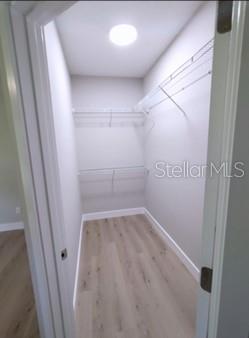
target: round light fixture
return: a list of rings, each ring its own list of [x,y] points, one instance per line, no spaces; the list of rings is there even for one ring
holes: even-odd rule
[[[109,37],[110,41],[119,46],[126,46],[131,44],[136,41],[137,37],[137,31],[135,27],[131,25],[125,24],[122,24],[115,26],[110,30]]]

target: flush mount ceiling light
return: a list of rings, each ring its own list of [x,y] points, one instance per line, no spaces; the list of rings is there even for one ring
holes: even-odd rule
[[[110,30],[109,37],[110,41],[115,44],[119,46],[126,46],[131,44],[136,41],[137,37],[137,31],[135,27],[131,25],[125,24],[121,24],[116,26],[115,26]]]

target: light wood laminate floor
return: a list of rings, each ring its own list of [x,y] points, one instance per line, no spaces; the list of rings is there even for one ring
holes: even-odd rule
[[[193,278],[172,251],[157,234],[143,215],[138,215],[93,221],[89,221],[84,224],[80,274],[76,314],[79,338],[194,338],[194,333],[196,310],[197,284]]]
[[[39,336],[38,327],[31,280],[27,254],[26,249],[26,244],[23,230],[18,230],[16,231],[0,232],[0,338],[38,338]]]

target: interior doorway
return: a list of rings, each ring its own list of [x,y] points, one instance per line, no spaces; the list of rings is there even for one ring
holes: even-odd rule
[[[66,48],[63,41],[63,35],[58,28],[60,19],[65,15],[66,21],[70,22],[66,9],[70,7],[69,11],[77,9],[76,17],[79,12],[78,29],[81,25],[81,17],[92,8],[85,9],[82,15],[77,7],[82,5],[89,6],[90,2],[78,2],[71,7],[72,4],[57,5],[53,4],[49,11],[46,5],[38,6],[27,15],[28,19],[26,22],[29,35],[27,39],[29,46],[30,56],[26,55],[28,51],[23,49],[20,43],[15,42],[18,47],[16,51],[18,58],[18,62],[31,59],[33,71],[30,75],[30,70],[25,68],[35,87],[24,92],[24,103],[27,103],[27,92],[36,98],[37,116],[34,124],[38,131],[42,149],[37,148],[30,141],[31,152],[34,168],[33,176],[37,179],[40,173],[44,174],[45,186],[47,190],[46,197],[40,186],[36,187],[36,191],[39,197],[44,197],[48,200],[50,220],[45,219],[46,223],[43,228],[50,224],[53,236],[48,232],[42,233],[42,238],[57,238],[51,245],[47,245],[44,256],[47,260],[46,265],[52,263],[49,270],[51,274],[48,279],[51,286],[59,286],[60,290],[55,289],[55,294],[51,296],[52,304],[51,308],[56,310],[53,314],[54,318],[58,318],[58,327],[54,328],[56,332],[64,330],[66,337],[71,330],[67,320],[72,313],[71,308],[81,304],[87,307],[82,310],[85,314],[84,318],[85,322],[84,326],[85,334],[93,335],[93,327],[102,329],[102,320],[96,317],[96,310],[91,309],[92,291],[96,285],[96,283],[91,291],[84,289],[89,282],[78,278],[86,264],[81,264],[84,260],[89,263],[89,259],[85,260],[85,255],[94,257],[91,261],[92,267],[96,267],[99,272],[98,258],[102,258],[102,251],[98,251],[103,239],[108,243],[111,262],[117,257],[112,253],[118,251],[119,263],[122,259],[123,243],[129,244],[136,239],[135,251],[141,261],[144,253],[147,258],[144,263],[148,268],[146,273],[153,277],[153,286],[157,285],[155,281],[155,258],[150,261],[150,257],[146,248],[147,244],[139,236],[140,227],[136,228],[137,217],[144,225],[143,230],[149,229],[150,234],[142,233],[154,249],[152,238],[156,243],[160,237],[167,249],[172,253],[183,269],[194,282],[199,280],[200,263],[195,255],[198,251],[198,234],[190,229],[180,227],[178,233],[173,233],[177,229],[177,223],[185,211],[186,218],[182,219],[182,224],[187,225],[199,224],[199,231],[201,230],[202,216],[197,213],[191,213],[191,208],[193,201],[197,202],[196,196],[203,197],[198,199],[197,210],[201,210],[200,206],[203,205],[204,187],[205,178],[191,177],[187,181],[175,176],[173,180],[163,181],[160,176],[165,172],[164,168],[165,160],[164,155],[161,151],[161,144],[165,144],[165,150],[172,150],[167,154],[167,159],[178,166],[177,176],[182,159],[178,157],[179,152],[188,155],[194,155],[185,150],[194,150],[194,154],[199,154],[198,159],[203,159],[206,153],[199,150],[206,148],[205,137],[207,142],[208,118],[209,111],[207,108],[205,92],[210,91],[211,75],[212,71],[209,67],[208,62],[212,64],[213,36],[210,32],[214,28],[208,20],[203,20],[206,15],[202,12],[204,8],[210,7],[212,2],[205,2],[197,4],[197,2],[183,2],[189,3],[192,14],[186,10],[183,14],[186,20],[179,31],[175,30],[176,36],[166,48],[166,52],[172,51],[163,68],[165,75],[159,68],[159,74],[164,76],[159,82],[156,71],[152,66],[148,71],[155,70],[155,88],[147,87],[142,85],[142,91],[141,100],[137,101],[134,96],[129,98],[129,106],[119,106],[120,102],[127,102],[122,95],[131,89],[131,82],[135,82],[131,93],[140,96],[141,90],[141,82],[138,75],[134,81],[127,81],[126,85],[117,81],[101,81],[100,77],[111,77],[117,80],[114,74],[87,74],[87,78],[72,81],[72,88],[70,79],[74,71],[68,69],[72,66],[68,60],[75,55],[66,56]],[[225,86],[217,78],[223,79],[228,68],[228,64],[233,58],[236,53],[228,47],[231,39],[243,25],[237,16],[241,2],[234,9],[235,28],[232,37],[228,34],[216,36],[214,42],[216,46],[216,78],[215,85],[220,84],[221,91],[226,92]],[[203,14],[202,23],[208,22],[206,29],[200,30],[200,25],[196,26],[195,33],[198,32],[196,42],[208,32],[211,38],[204,41],[194,48],[189,42],[185,45],[188,57],[181,59],[184,55],[178,53],[174,54],[175,44],[189,31],[199,14]],[[142,159],[143,162],[136,165],[109,166],[104,167],[103,162],[99,167],[99,162],[108,159],[109,154],[117,159],[120,152],[125,155],[130,154],[132,159]],[[198,320],[202,330],[198,334],[198,338],[207,334],[209,303],[209,294],[201,295],[202,305],[197,314],[202,316],[203,321]],[[224,144],[214,122],[223,118],[223,110],[211,111],[211,135],[215,138],[218,150]],[[117,305],[119,317],[116,323],[117,334],[122,337],[128,334],[120,320],[120,306],[131,306],[116,299],[112,300]],[[209,200],[219,189],[219,182],[215,180],[215,184],[211,186],[209,181],[207,194]],[[212,267],[213,249],[209,244],[209,253],[205,252],[205,262]],[[213,204],[205,202],[205,208],[210,210],[211,217],[218,203],[217,196],[213,200]],[[119,277],[119,287],[122,286],[122,280],[124,273],[120,273],[120,265],[116,264],[114,276]],[[216,152],[212,149],[213,144],[209,134],[209,158],[216,157]],[[173,194],[179,183],[183,187],[182,183],[191,182],[191,185],[179,190],[181,194]],[[222,45],[225,50],[230,50],[231,54],[225,59],[220,60]],[[109,101],[104,101],[110,93],[115,93],[115,108]],[[14,19],[15,38],[19,35],[18,26],[23,33],[23,27]],[[31,126],[27,120],[28,137],[36,142]],[[213,225],[206,229],[213,241],[215,229]],[[43,160],[42,164],[35,160],[34,149],[40,154]],[[194,105],[190,104],[191,98],[186,94],[194,88]],[[106,39],[110,45],[114,41],[111,36],[108,40],[108,32],[103,29]],[[25,106],[25,114],[29,111],[29,116],[33,118],[31,106]],[[40,199],[37,209],[48,211]],[[92,60],[88,59],[89,65],[96,60],[97,46],[95,45],[95,52]],[[20,70],[21,84],[25,83],[26,75]],[[80,106],[70,105],[71,98],[70,93],[72,89],[72,97]],[[135,231],[135,236],[128,237],[123,231]],[[141,145],[149,148],[139,157],[138,149],[141,153]],[[117,226],[119,222],[124,224],[129,223],[131,229]],[[187,129],[192,131],[192,138],[185,139]],[[194,186],[198,192],[194,197],[189,193]],[[122,129],[131,130],[130,136],[124,136]],[[206,71],[195,78],[193,74],[199,73],[203,66]],[[72,147],[72,138],[76,133],[76,147]],[[75,99],[78,95],[79,99],[85,98],[82,102],[87,103],[87,107]],[[99,219],[103,219],[107,226],[99,226]],[[216,93],[212,92],[217,109],[217,101],[221,103],[215,95]],[[151,280],[142,274],[144,281],[150,284]],[[104,3],[112,5],[108,2],[91,2],[99,6]],[[199,84],[204,82],[208,85],[200,90]],[[215,8],[213,8],[211,17],[214,23]],[[93,243],[93,249],[89,251],[86,246]],[[88,35],[95,34],[92,25]],[[134,33],[134,25],[132,26],[133,38],[140,35]],[[133,329],[128,323],[125,327],[128,331]],[[169,2],[173,7],[167,9],[169,14],[174,6],[173,2]],[[95,163],[95,167],[80,166]],[[89,235],[90,239],[86,244],[81,246]],[[121,242],[119,237],[125,237],[127,242]],[[182,193],[185,198],[183,207],[181,201]],[[87,156],[81,159],[79,155],[83,152]],[[197,66],[193,71],[189,69],[193,64]],[[194,222],[187,222],[191,214]],[[98,67],[89,67],[93,73]],[[138,328],[137,333],[148,332]],[[69,29],[65,34],[69,37],[71,33]],[[182,68],[190,72],[182,74]],[[162,195],[163,199],[158,199],[158,192]],[[190,246],[186,246],[185,240],[189,240]],[[93,278],[91,282],[95,283],[99,278]],[[174,92],[175,85],[181,88]],[[198,109],[206,113],[197,114]],[[205,127],[199,135],[201,125]],[[97,137],[93,130],[99,130]],[[61,320],[62,314],[65,320],[63,324]],[[181,87],[182,80],[187,82]],[[145,4],[150,2],[132,2]],[[74,36],[68,41],[74,42]],[[205,55],[209,57],[211,52],[211,58],[205,59]],[[124,65],[128,57],[120,64]],[[204,62],[200,64],[195,64],[200,60]],[[170,59],[173,64],[166,64]],[[110,238],[103,238],[109,233]],[[78,324],[83,317],[78,317]],[[68,217],[72,211],[73,218]],[[118,299],[122,294],[122,290],[120,290]],[[186,142],[181,144],[182,137]],[[104,92],[103,97],[97,95]],[[202,103],[206,110],[201,109]],[[124,155],[120,160],[127,159]],[[91,271],[97,271],[93,269],[88,273],[92,276]],[[153,81],[153,75],[148,79]],[[111,151],[106,155],[106,149]],[[194,172],[199,169],[194,166]],[[44,212],[39,215],[44,218]],[[135,306],[137,316],[139,311]],[[69,48],[69,53],[73,50],[73,48]],[[223,128],[223,124],[217,124],[219,126]],[[165,216],[170,217],[167,222]],[[192,161],[196,158],[190,156]],[[108,229],[102,233],[103,228]],[[136,41],[130,46],[135,46]],[[127,71],[127,66],[122,69]],[[54,263],[56,268],[51,268]],[[104,326],[108,325],[107,319]],[[81,40],[82,34],[77,40]],[[106,57],[103,52],[103,60]],[[224,107],[224,101],[220,106]],[[60,147],[64,151],[58,151]],[[82,217],[82,221],[76,221]],[[85,298],[84,302],[79,298]],[[116,206],[111,208],[107,205]],[[95,18],[93,12],[91,17]],[[119,132],[115,133],[117,127]],[[219,291],[216,287],[215,293]],[[236,68],[233,63],[233,70]],[[95,19],[90,21],[95,23]],[[99,40],[94,38],[94,42]],[[170,88],[165,88],[168,84]],[[186,107],[191,108],[186,111]],[[178,136],[175,141],[174,136]],[[154,168],[151,164],[156,164]],[[192,237],[193,233],[197,237]],[[55,270],[57,274],[54,278]],[[58,277],[58,282],[54,281]],[[215,310],[217,316],[217,306]],[[177,83],[173,84],[174,79]],[[86,74],[80,76],[86,77]],[[128,78],[122,74],[122,77]],[[166,194],[162,193],[164,189]],[[115,281],[114,286],[118,284]],[[177,66],[173,67],[176,62]],[[87,131],[92,128],[91,132]],[[56,303],[59,298],[60,302]]]
[[[183,2],[181,14],[178,2],[94,2],[82,1],[75,4],[45,26],[44,32],[58,165],[58,171],[62,197],[65,243],[69,253],[70,281],[79,337],[83,334],[90,337],[118,335],[124,337],[132,334],[137,337],[194,337],[200,264],[205,178],[203,171],[198,177],[198,166],[205,166],[207,154],[216,4],[212,2]],[[125,29],[123,22],[129,24],[128,31],[119,35],[112,35],[113,29]],[[132,43],[128,45],[118,38],[131,39],[127,34],[135,30]],[[84,218],[80,227],[79,217],[82,213]]]

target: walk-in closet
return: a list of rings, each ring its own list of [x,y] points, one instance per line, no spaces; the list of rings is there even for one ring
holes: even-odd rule
[[[62,231],[67,246],[71,298],[75,309],[78,338],[143,338],[194,338],[197,308],[197,297],[201,266],[202,234],[205,181],[205,167],[207,156],[209,117],[216,8],[216,1],[77,1],[45,27],[44,33],[53,113],[51,121],[55,135],[63,217]]]

